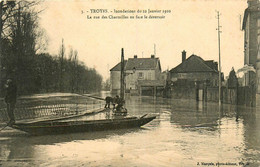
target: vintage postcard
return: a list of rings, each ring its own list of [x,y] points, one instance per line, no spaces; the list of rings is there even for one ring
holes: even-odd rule
[[[158,167],[223,166],[221,167],[246,166],[251,167],[260,166],[260,70],[260,4],[259,0],[127,0],[41,0],[37,1],[27,0],[0,0],[0,7],[0,127],[0,166],[119,166]]]

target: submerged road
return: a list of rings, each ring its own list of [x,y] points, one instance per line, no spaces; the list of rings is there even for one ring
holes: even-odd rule
[[[213,166],[260,166],[260,110],[240,106],[224,105],[219,108],[218,104],[212,103],[203,104],[192,100],[180,100],[145,97],[127,97],[126,104],[129,114],[134,115],[141,115],[148,113],[158,115],[155,120],[139,129],[133,129],[109,131],[67,134],[61,135],[37,136],[29,136],[25,133],[9,128],[4,129],[0,134],[0,166],[107,166],[152,166],[156,167],[161,166]],[[95,119],[103,117],[96,114]]]

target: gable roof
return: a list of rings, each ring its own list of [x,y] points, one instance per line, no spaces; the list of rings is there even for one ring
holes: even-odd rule
[[[218,63],[213,61],[214,60],[206,60],[204,61],[206,65],[207,65],[211,68],[217,71],[218,71]]]
[[[158,63],[159,69],[160,70],[161,70],[161,66],[160,63],[159,58],[129,58],[129,59],[124,61],[124,65],[125,65],[124,69],[127,70],[133,70],[134,67],[137,70],[151,70],[156,69]],[[120,62],[112,68],[111,67],[110,71],[121,71],[121,62]]]
[[[191,55],[190,57],[180,64],[174,68],[169,71],[172,73],[180,73],[197,72],[217,72],[216,68],[212,68],[208,65],[206,64],[211,64],[210,61],[205,61],[200,57],[195,55]]]
[[[156,69],[158,63],[160,71],[161,69],[159,58],[129,58],[126,65],[125,70],[132,70],[134,68],[137,70],[145,70]]]
[[[121,71],[121,62],[120,62],[112,68],[111,67],[110,71]],[[126,66],[127,60],[124,60],[124,66]]]

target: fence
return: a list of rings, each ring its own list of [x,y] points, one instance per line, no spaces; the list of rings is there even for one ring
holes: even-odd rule
[[[222,87],[221,92],[221,101],[226,104],[235,104],[249,106],[255,106],[255,92],[253,88],[249,87],[239,87],[231,89],[230,89],[226,87]],[[207,87],[207,98],[206,100],[210,102],[217,102],[219,94],[218,89],[217,87]]]
[[[182,87],[178,86],[180,87],[173,87],[167,90],[166,95],[166,97],[169,97],[175,99],[190,99],[203,100],[209,102],[218,102],[219,100],[219,88],[217,87],[206,87],[197,89],[194,87]],[[220,100],[221,98],[222,103],[229,104],[251,106],[251,107],[256,105],[256,92],[254,88],[250,87],[246,86],[248,87],[240,87],[234,88],[222,87],[221,90],[221,95]]]
[[[90,112],[94,110],[100,109],[104,107],[104,101],[91,98],[82,96],[66,96],[62,97],[58,97],[36,98],[19,98],[16,105],[14,113],[15,113],[15,120],[29,119],[54,116],[60,117],[58,116],[65,116],[76,115],[81,114],[86,112]],[[0,121],[6,121],[8,120],[8,116],[6,110],[6,104],[5,104],[3,99],[0,99]]]
[[[191,88],[187,87],[188,88],[178,87],[174,87],[170,92],[170,97],[174,99],[196,99],[196,90],[195,88]]]

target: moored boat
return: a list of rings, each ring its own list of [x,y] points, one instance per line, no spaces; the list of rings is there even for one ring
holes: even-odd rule
[[[90,120],[74,121],[48,121],[44,122],[22,123],[16,123],[12,125],[12,129],[13,128],[26,132],[33,135],[35,135],[61,134],[68,133],[82,132],[99,131],[116,129],[133,128],[140,127],[148,123],[157,117],[155,116],[147,116],[147,114],[146,114],[141,117],[134,117],[136,116],[128,117],[119,117],[111,119]]]

